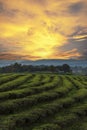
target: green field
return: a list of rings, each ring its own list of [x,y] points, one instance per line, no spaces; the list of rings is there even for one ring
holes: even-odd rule
[[[0,130],[87,130],[87,76],[64,75],[50,74],[0,74]]]

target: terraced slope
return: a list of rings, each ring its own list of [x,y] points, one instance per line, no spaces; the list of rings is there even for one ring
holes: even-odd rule
[[[0,130],[87,130],[87,77],[85,76],[76,76],[49,74],[3,74],[5,75],[0,75]]]

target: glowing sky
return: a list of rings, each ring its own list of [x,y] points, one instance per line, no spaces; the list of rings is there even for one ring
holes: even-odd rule
[[[40,59],[68,59],[72,58],[79,59],[87,59],[87,0],[0,0],[0,59],[9,59],[7,60],[14,59],[18,60],[25,59],[35,60]]]

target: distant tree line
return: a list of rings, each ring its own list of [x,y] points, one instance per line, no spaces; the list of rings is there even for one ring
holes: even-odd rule
[[[8,66],[2,67],[0,69],[0,73],[5,73],[20,72],[48,72],[57,73],[55,72],[59,73],[57,72],[62,73],[71,73],[72,71],[69,65],[68,64],[64,64],[60,66],[56,66],[50,65],[51,66],[43,65],[36,66],[30,65],[24,65],[16,63]]]

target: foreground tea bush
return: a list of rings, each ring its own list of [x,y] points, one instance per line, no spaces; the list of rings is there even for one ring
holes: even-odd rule
[[[87,85],[86,87],[87,81],[87,77],[85,76],[80,76],[49,74],[4,74],[2,77],[0,74],[0,130],[78,130],[76,129],[82,130],[86,130],[87,126],[85,122],[87,114]],[[82,124],[81,128],[78,124],[80,123],[80,119],[82,119],[83,126]]]
[[[25,83],[27,79],[28,81],[29,75],[25,75],[23,76],[22,76],[18,78],[17,78],[14,80],[1,85],[0,88],[0,92],[6,91],[18,88],[19,86],[20,85],[24,83],[24,81]]]
[[[43,125],[39,127],[32,129],[35,130],[60,130],[60,126],[59,126],[56,124],[46,124],[44,125]]]

